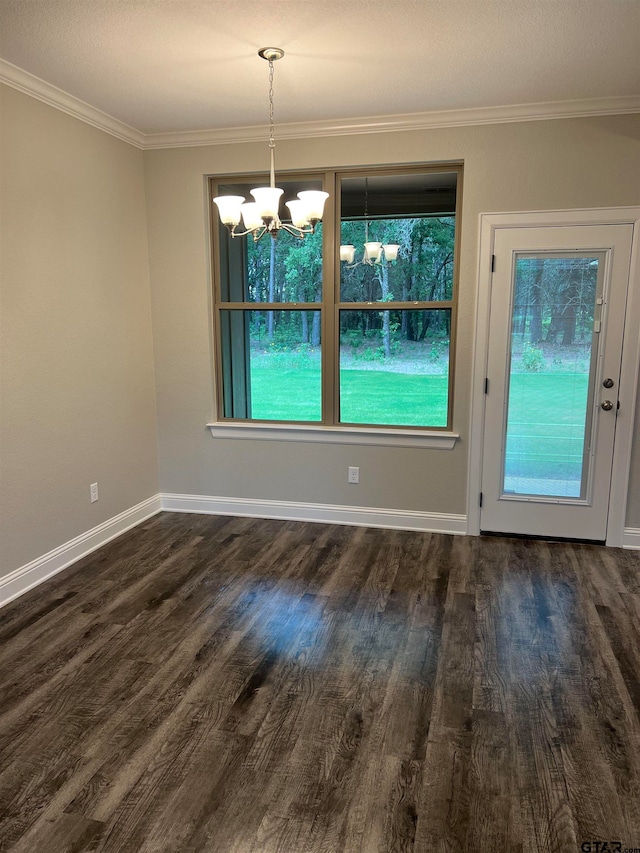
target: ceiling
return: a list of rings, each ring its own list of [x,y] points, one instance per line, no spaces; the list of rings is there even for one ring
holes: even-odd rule
[[[275,126],[306,122],[324,123],[336,128],[378,117],[511,107],[535,104],[555,104],[584,102],[584,112],[628,112],[630,103],[640,104],[640,0],[337,0],[87,0],[0,0],[0,55],[4,80],[14,81],[21,69],[147,136],[263,126],[268,122],[268,65],[256,55],[260,46],[282,46],[286,56],[275,65]]]

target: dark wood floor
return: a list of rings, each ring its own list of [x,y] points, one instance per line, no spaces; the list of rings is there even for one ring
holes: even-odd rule
[[[587,841],[621,841],[622,849],[640,846],[640,553],[576,544],[462,537],[299,523],[162,513],[0,611],[0,850],[21,853],[168,851],[172,853],[328,853],[580,851]]]

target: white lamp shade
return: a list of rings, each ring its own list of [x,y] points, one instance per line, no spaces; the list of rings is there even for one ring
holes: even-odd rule
[[[289,209],[292,222],[293,225],[299,228],[304,228],[310,224],[307,216],[306,207],[303,201],[299,200],[292,200],[285,203]]]
[[[231,226],[237,225],[240,221],[241,213],[241,206],[245,201],[244,197],[229,195],[227,196],[220,196],[213,199],[218,208],[220,218],[223,224]]]
[[[244,226],[246,230],[254,230],[263,227],[264,223],[258,209],[258,204],[254,202],[247,202],[242,205],[241,210]]]
[[[355,256],[355,247],[352,245],[340,245],[340,260],[345,261],[350,264],[354,262],[353,261]]]
[[[306,210],[306,216],[308,221],[322,219],[325,202],[329,195],[328,192],[312,190],[298,192],[298,198],[304,203]]]
[[[382,248],[383,248],[386,260],[389,261],[394,261],[397,259],[398,253],[400,246],[397,244],[384,244]]]
[[[367,242],[364,244],[365,252],[365,258],[375,262],[379,260],[381,251],[382,244],[379,242]]]
[[[280,197],[285,190],[275,187],[261,187],[255,188],[250,191],[257,204],[261,218],[265,219],[278,217],[278,213]]]

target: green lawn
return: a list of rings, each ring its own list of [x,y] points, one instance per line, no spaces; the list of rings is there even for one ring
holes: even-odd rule
[[[439,375],[418,375],[366,370],[343,370],[340,390],[341,406],[341,422],[356,423],[445,426],[447,415],[447,377]],[[252,366],[252,416],[257,419],[320,421],[321,417],[320,394],[320,375],[318,369],[272,369]]]
[[[321,384],[319,368],[286,368],[276,369],[265,367],[251,366],[251,397],[252,409],[251,416],[256,419],[304,421],[321,421]]]
[[[411,426],[446,426],[448,386],[447,376],[393,373],[373,371],[343,370],[341,376],[340,398],[341,406],[341,422],[350,423],[391,424]]]

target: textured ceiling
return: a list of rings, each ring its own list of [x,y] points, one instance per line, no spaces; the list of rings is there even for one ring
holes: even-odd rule
[[[257,49],[268,44],[283,47],[286,55],[275,67],[276,123],[344,120],[373,116],[638,95],[640,91],[640,0],[347,0],[110,0],[0,0],[0,57],[146,134],[264,125],[267,119],[268,65],[257,56]]]

